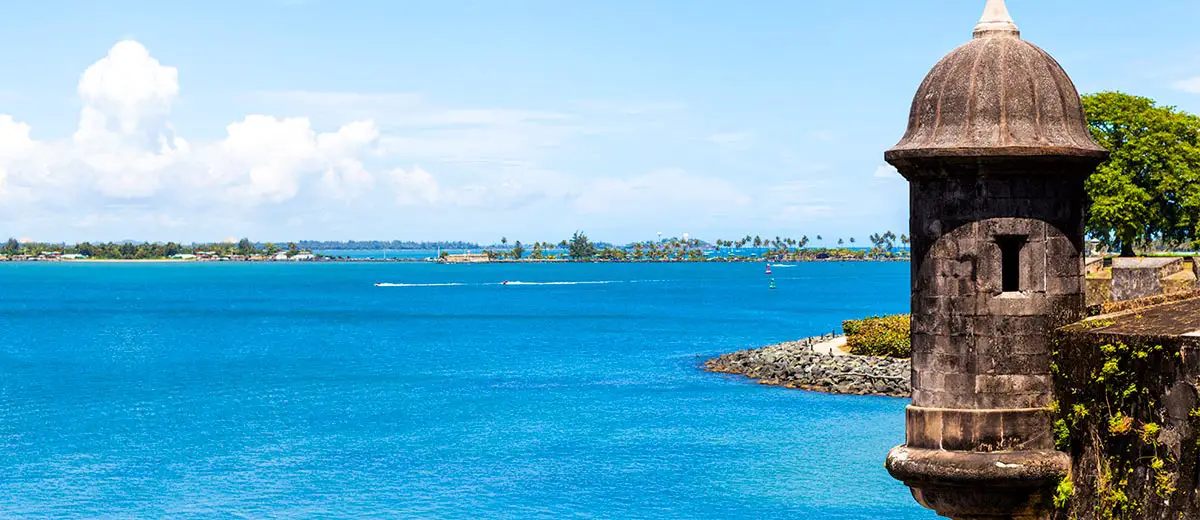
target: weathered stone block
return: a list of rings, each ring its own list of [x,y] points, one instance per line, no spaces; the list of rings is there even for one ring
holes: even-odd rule
[[[1183,265],[1182,258],[1120,258],[1114,259],[1112,274],[1112,290],[1111,301],[1118,302],[1159,295],[1164,293],[1162,279],[1181,270]]]
[[[974,389],[975,393],[994,394],[1018,394],[1038,392],[1049,394],[1052,390],[1051,379],[1047,370],[1042,375],[976,375]]]
[[[1045,314],[1045,299],[1034,293],[1003,293],[988,299],[987,304],[986,314],[998,316],[1036,316]]]

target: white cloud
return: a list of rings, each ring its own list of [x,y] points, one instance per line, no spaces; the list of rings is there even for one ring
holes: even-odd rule
[[[85,192],[93,192],[101,197],[90,201],[96,207],[112,206],[105,199],[146,199],[162,195],[190,206],[232,203],[249,204],[283,201],[297,196],[307,177],[320,178],[319,194],[332,199],[345,198],[372,185],[373,179],[362,160],[376,152],[380,131],[371,120],[346,124],[334,132],[317,133],[308,119],[251,115],[227,126],[227,136],[220,141],[191,144],[175,134],[170,121],[171,109],[180,92],[178,71],[162,64],[137,41],[122,41],[82,73],[77,90],[83,105],[77,129],[69,140],[44,142],[31,140],[29,125],[13,121],[12,116],[0,115],[0,195],[24,194],[27,200],[77,196],[72,206],[86,205]]]
[[[585,214],[623,215],[657,213],[679,211],[712,213],[725,211],[731,207],[748,204],[752,200],[727,181],[714,177],[692,175],[680,169],[661,169],[644,175],[627,178],[598,178],[584,185],[574,203],[576,210]]]
[[[229,193],[242,202],[279,202],[296,197],[306,176],[321,175],[323,186],[333,196],[343,198],[372,183],[374,179],[364,166],[361,157],[369,153],[380,133],[371,121],[351,123],[332,133],[317,133],[307,118],[278,118],[262,115],[252,115],[227,127],[227,137],[216,145],[219,151],[210,167],[208,182],[229,187]]]
[[[187,143],[174,135],[168,120],[171,107],[179,92],[178,75],[175,68],[163,66],[138,42],[122,41],[113,46],[107,55],[85,70],[78,85],[78,92],[83,105],[78,128],[73,137],[71,155],[89,167],[93,175],[96,189],[105,195],[116,197],[144,197],[154,194],[160,186],[162,172],[188,151]]]
[[[122,41],[82,72],[77,88],[82,108],[73,134],[53,140],[36,141],[30,125],[0,113],[0,215],[10,233],[47,239],[209,239],[234,235],[276,240],[280,231],[295,237],[378,238],[396,230],[396,219],[414,223],[426,239],[447,233],[509,232],[522,226],[542,230],[605,227],[614,232],[646,226],[700,228],[732,225],[730,215],[746,221],[799,220],[826,214],[843,204],[824,187],[802,180],[827,165],[812,165],[786,154],[775,160],[798,180],[781,186],[736,179],[740,171],[700,171],[707,167],[680,160],[691,168],[652,168],[671,158],[658,155],[658,143],[743,150],[756,145],[756,135],[743,132],[714,134],[701,139],[667,121],[682,105],[580,101],[545,110],[439,106],[419,94],[289,92],[252,94],[258,107],[226,124],[223,137],[185,141],[172,124],[172,111],[182,94],[180,70],[161,62],[137,41]]]
[[[0,115],[0,196],[6,193],[8,173],[13,164],[29,157],[37,144],[30,138],[30,128],[27,124],[14,121],[12,117],[7,115]]]
[[[1200,94],[1200,77],[1193,77],[1172,83],[1172,87],[1176,90],[1194,94]]]
[[[877,167],[873,175],[874,178],[879,179],[902,179],[899,173],[893,166],[887,165],[882,165]]]
[[[393,169],[390,174],[392,182],[396,191],[396,202],[401,205],[410,205],[433,204],[439,201],[440,188],[438,182],[427,171],[418,166],[406,171],[400,168]]]
[[[752,147],[756,139],[754,134],[746,132],[729,132],[727,133],[718,133],[707,136],[705,140],[727,150],[734,151],[745,151]]]

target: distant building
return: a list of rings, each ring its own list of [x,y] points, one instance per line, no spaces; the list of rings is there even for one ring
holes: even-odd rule
[[[198,255],[192,254],[179,253],[181,254],[176,254],[171,256],[172,259],[183,260],[195,260]]]
[[[490,261],[488,255],[480,253],[473,254],[471,253],[466,253],[462,254],[455,254],[447,255],[440,260],[445,263],[486,263]]]
[[[63,254],[58,257],[64,260],[83,260],[88,258],[88,256],[84,254],[79,254]]]

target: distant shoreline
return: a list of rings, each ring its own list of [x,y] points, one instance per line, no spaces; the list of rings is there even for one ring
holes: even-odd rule
[[[708,263],[727,264],[764,264],[768,261],[763,259],[716,259],[694,260],[683,259],[657,260],[608,260],[532,259],[499,259],[483,261],[441,261],[437,259],[419,258],[345,258],[324,257],[303,260],[227,259],[181,259],[163,258],[141,259],[93,259],[26,258],[22,259],[0,258],[0,263],[193,263],[381,263],[416,263],[458,265],[497,264],[568,264],[573,263],[650,264],[704,264]],[[839,258],[832,257],[820,259],[812,258],[769,262],[773,265],[779,265],[809,263],[852,262],[908,262],[910,258]]]

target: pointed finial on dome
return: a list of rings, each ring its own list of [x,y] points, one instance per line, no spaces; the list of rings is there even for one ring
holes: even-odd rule
[[[974,39],[998,36],[1005,36],[1020,37],[1020,32],[1008,11],[1004,0],[988,0],[983,16],[974,31]]]

